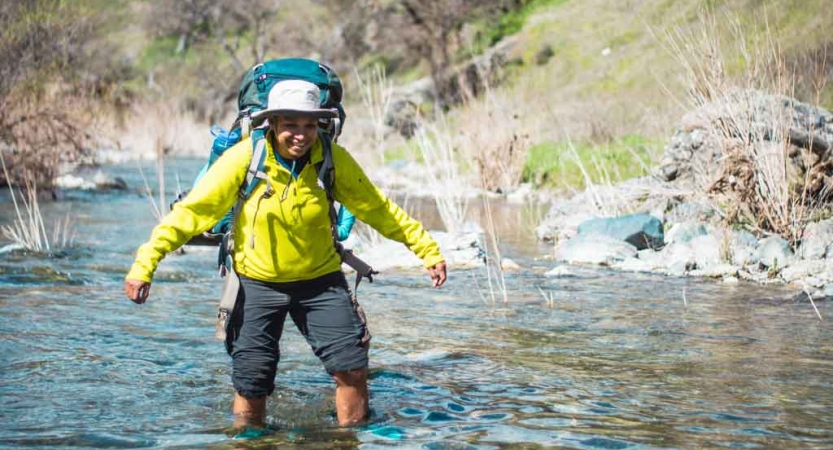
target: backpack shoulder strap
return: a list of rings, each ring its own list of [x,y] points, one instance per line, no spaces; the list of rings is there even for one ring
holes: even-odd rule
[[[273,193],[273,189],[269,181],[265,171],[266,149],[266,131],[261,128],[252,132],[251,136],[252,150],[252,157],[248,167],[245,179],[238,191],[238,197],[232,209],[232,215],[228,231],[221,244],[218,259],[221,275],[224,275],[230,267],[234,244],[234,234],[235,224],[238,218],[244,202],[249,198],[260,180],[265,180],[267,184],[264,196],[269,198]]]
[[[335,207],[335,200],[333,192],[335,180],[335,169],[332,156],[332,139],[328,133],[319,132],[319,138],[322,142],[322,148],[323,158],[321,162],[315,164],[318,175],[318,181],[325,191],[328,200],[331,225],[331,230],[333,238],[333,244],[342,259],[342,261],[356,271],[356,278],[354,292],[356,292],[360,283],[363,278],[367,278],[371,283],[373,280],[372,276],[378,272],[374,271],[372,267],[353,254],[352,250],[345,249],[338,239],[337,220],[337,213]]]
[[[268,179],[265,172],[266,150],[266,136],[267,130],[262,129],[258,129],[251,132],[252,155],[251,161],[248,168],[245,181],[240,187],[240,197],[244,199],[248,199],[260,180]]]
[[[334,206],[335,199],[333,194],[335,179],[335,173],[332,155],[332,140],[328,133],[319,132],[319,138],[322,142],[322,152],[323,158],[321,162],[315,164],[319,183],[325,191],[329,205],[331,222],[334,223],[337,221],[337,215]]]

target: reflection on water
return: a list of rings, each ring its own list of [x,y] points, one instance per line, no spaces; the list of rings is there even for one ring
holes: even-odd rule
[[[206,249],[169,256],[162,266],[148,305],[135,306],[123,297],[121,282],[136,248],[154,224],[145,199],[135,194],[79,197],[43,206],[47,215],[61,217],[70,205],[79,222],[78,247],[58,256],[0,254],[0,343],[1,447],[130,448],[404,448],[451,449],[535,448],[622,449],[661,448],[833,448],[833,360],[831,356],[831,326],[818,320],[809,304],[791,301],[791,291],[770,287],[721,285],[710,282],[575,268],[571,277],[547,278],[542,275],[553,263],[535,260],[530,229],[519,225],[518,240],[510,249],[526,269],[508,278],[509,305],[484,303],[475,283],[476,272],[452,271],[447,287],[432,291],[423,273],[384,273],[374,284],[364,284],[359,293],[374,333],[371,355],[372,423],[354,430],[338,429],[333,416],[332,382],[297,331],[285,332],[277,389],[270,404],[268,435],[248,440],[232,439],[230,364],[221,344],[213,340],[214,307],[220,284],[214,273],[214,254]],[[554,294],[554,305],[548,308],[538,289]],[[817,303],[823,317],[831,315],[829,305]],[[512,207],[500,215],[511,226]]]

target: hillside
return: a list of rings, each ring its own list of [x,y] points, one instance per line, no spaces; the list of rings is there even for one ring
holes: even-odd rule
[[[812,68],[822,64],[833,39],[825,30],[833,15],[833,10],[823,1],[720,1],[712,2],[651,0],[619,2],[588,0],[580,2],[550,2],[535,9],[518,35],[521,42],[516,57],[522,63],[512,67],[510,81],[495,91],[499,108],[511,110],[530,138],[525,175],[530,181],[541,180],[548,171],[556,171],[560,179],[549,183],[583,184],[582,177],[565,153],[573,146],[588,166],[592,166],[591,158],[598,158],[614,178],[625,178],[645,171],[633,156],[638,154],[646,165],[657,158],[683,113],[693,107],[689,94],[690,81],[679,59],[702,58],[692,48],[690,54],[679,54],[672,47],[672,42],[689,33],[707,33],[724,53],[712,56],[723,59],[731,77],[742,78],[749,69],[750,58],[744,59],[738,48],[742,44],[750,51],[768,52],[774,46],[786,71],[795,75],[794,94],[801,100],[833,107],[833,67],[828,64],[822,69],[826,83],[818,93],[812,85]],[[476,114],[477,106],[459,114]],[[542,64],[542,55],[552,55]]]
[[[69,30],[85,29],[84,40],[70,41],[65,49],[79,48],[53,79],[69,78],[74,88],[59,92],[72,102],[78,97],[97,106],[67,133],[96,129],[90,140],[78,140],[78,148],[111,148],[110,158],[138,157],[153,158],[158,150],[176,154],[203,155],[210,142],[209,125],[229,123],[241,72],[259,59],[289,56],[314,57],[333,65],[345,79],[349,127],[342,140],[366,164],[386,165],[395,160],[419,161],[425,158],[414,135],[407,138],[386,123],[402,104],[394,101],[402,86],[434,82],[434,98],[421,98],[409,117],[423,122],[427,141],[441,142],[440,132],[456,137],[448,143],[457,150],[460,173],[470,175],[468,185],[493,189],[510,188],[525,180],[544,187],[580,187],[586,182],[575,161],[588,165],[591,178],[619,179],[641,174],[656,160],[681,115],[692,106],[687,96],[690,85],[680,61],[705,55],[671,49],[685,33],[707,33],[723,50],[720,56],[730,77],[742,77],[750,68],[737,47],[777,49],[779,63],[795,76],[794,94],[801,100],[833,107],[833,86],[816,89],[810,72],[826,61],[823,52],[833,39],[825,30],[833,15],[825,0],[626,1],[504,0],[471,3],[438,0],[430,2],[318,0],[301,10],[266,0],[251,3],[252,11],[240,12],[232,1],[157,2],[138,0],[72,2],[33,1],[29,8],[6,6],[8,16],[61,18],[69,24],[55,32],[57,41]],[[491,45],[505,49],[498,61],[471,86],[455,83],[467,61],[488,54]],[[25,126],[0,137],[20,154],[43,146],[28,141]],[[3,99],[4,104],[28,111],[30,89],[19,83]],[[390,101],[387,113],[372,115],[373,102]],[[5,42],[17,42],[22,30],[10,29]],[[21,124],[13,113],[5,113],[6,123]],[[824,65],[822,79],[831,80],[830,65]],[[56,90],[41,88],[39,95],[48,96]],[[17,28],[36,27],[33,19]],[[461,148],[482,148],[476,155]],[[31,161],[17,153],[17,161]]]

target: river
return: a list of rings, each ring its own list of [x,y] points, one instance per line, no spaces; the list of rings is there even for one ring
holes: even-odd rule
[[[0,354],[0,447],[5,448],[299,448],[527,449],[550,448],[599,449],[710,448],[833,448],[833,332],[828,319],[832,311],[827,302],[817,302],[822,322],[808,302],[794,298],[796,291],[776,286],[726,285],[704,280],[621,273],[601,269],[571,268],[569,276],[547,277],[543,274],[557,264],[545,257],[551,250],[533,239],[534,213],[508,204],[497,209],[504,251],[524,268],[507,274],[507,303],[490,301],[481,272],[450,269],[448,283],[441,290],[430,289],[427,275],[419,271],[389,271],[358,291],[374,336],[371,351],[371,422],[355,429],[341,429],[335,424],[331,381],[298,332],[290,325],[284,333],[276,392],[268,408],[269,434],[250,440],[235,439],[231,426],[230,359],[212,335],[219,284],[212,250],[196,249],[168,256],[157,273],[148,304],[138,306],[124,298],[122,282],[136,248],[148,237],[155,221],[146,198],[136,192],[141,183],[135,165],[104,168],[126,180],[132,189],[125,193],[63,193],[61,201],[40,204],[48,224],[70,214],[77,232],[75,247],[51,254],[0,253]],[[175,186],[174,173],[189,181],[199,167],[194,161],[178,161],[168,170],[169,188]],[[0,225],[14,219],[9,195],[0,196]],[[419,208],[420,220],[437,225],[428,208]],[[548,305],[540,291],[552,297]],[[153,180],[152,166],[144,171]]]

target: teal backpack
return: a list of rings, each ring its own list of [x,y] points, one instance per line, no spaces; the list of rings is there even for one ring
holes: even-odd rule
[[[260,181],[266,178],[264,170],[266,157],[265,145],[268,128],[262,121],[252,120],[252,114],[267,108],[269,90],[277,83],[286,80],[301,79],[317,85],[321,92],[320,107],[338,111],[338,118],[320,120],[318,134],[322,143],[323,161],[315,165],[320,183],[325,190],[330,205],[329,214],[331,219],[334,245],[345,263],[357,271],[356,288],[361,278],[365,277],[372,281],[373,269],[339,244],[338,216],[346,217],[351,226],[352,214],[343,209],[337,213],[334,206],[333,187],[335,172],[332,157],[332,144],[339,136],[346,118],[345,112],[341,104],[343,89],[341,81],[335,71],[325,65],[313,60],[296,58],[268,60],[253,67],[244,75],[238,94],[238,114],[229,131],[214,125],[211,130],[214,140],[208,162],[197,177],[196,183],[213,163],[227,150],[246,137],[251,136],[252,148],[252,159],[244,182],[239,189],[238,201],[222,220],[208,231],[190,241],[192,245],[221,245],[218,259],[221,275],[225,275],[231,267],[231,251],[233,244],[233,225],[236,219],[235,211],[242,209],[242,203],[248,199]],[[267,197],[271,187],[267,183]],[[340,230],[343,238],[345,226]]]

